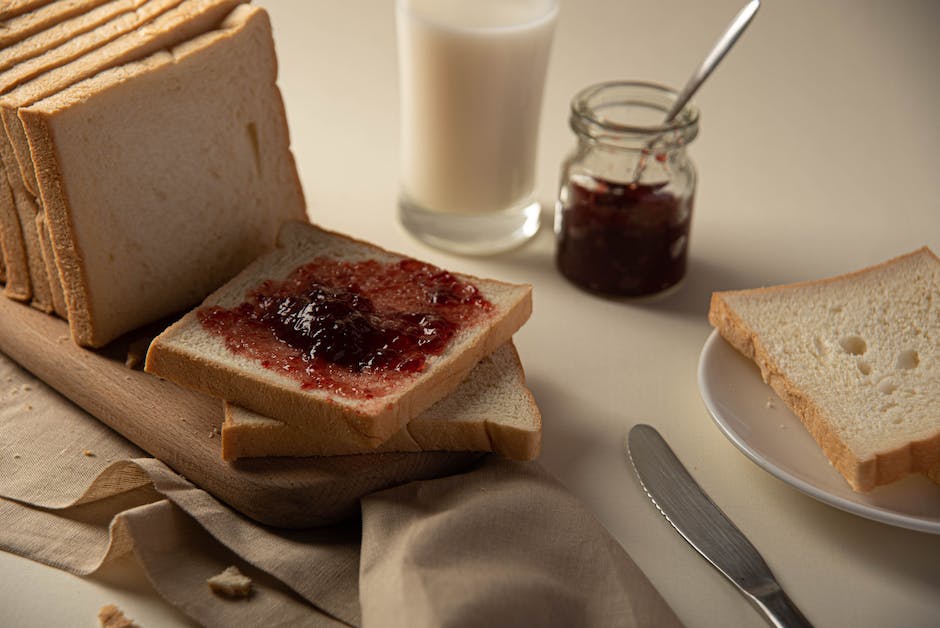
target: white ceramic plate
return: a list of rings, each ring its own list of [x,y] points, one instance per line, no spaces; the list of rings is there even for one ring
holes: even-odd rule
[[[798,419],[762,380],[758,367],[713,332],[706,342],[700,356],[698,376],[701,393],[707,408],[726,437],[751,460],[770,473],[799,490],[823,502],[851,513],[884,523],[929,533],[940,534],[940,486],[921,476],[912,476],[864,494],[854,492],[828,461]]]

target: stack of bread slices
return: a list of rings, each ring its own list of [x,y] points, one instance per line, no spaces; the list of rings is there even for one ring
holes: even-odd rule
[[[285,308],[330,308],[334,292],[354,299],[371,298],[376,292],[348,279],[310,280],[296,280],[299,269],[337,264],[344,268],[363,263],[376,276],[415,264],[420,270],[399,281],[416,284],[446,271],[304,222],[290,221],[281,228],[277,249],[261,257],[152,341],[147,357],[146,371],[225,400],[225,420],[222,427],[222,454],[225,459],[265,456],[302,456],[433,450],[456,451],[495,451],[511,459],[530,460],[539,454],[542,417],[527,386],[512,336],[531,314],[531,287],[457,274],[445,273],[486,303],[485,312],[459,326],[440,352],[430,353],[422,369],[405,375],[393,371],[391,382],[365,394],[322,385],[307,386],[278,362],[266,363],[265,355],[248,355],[237,349],[257,333],[268,339],[269,332],[248,326],[229,339],[212,331],[205,323],[205,312],[235,312],[253,299],[259,288],[284,283],[295,287],[277,303],[279,317]],[[309,324],[307,316],[290,317],[290,333],[301,328],[305,338],[314,339],[339,324],[352,328],[350,344],[339,349],[354,352],[360,313],[343,311],[336,322],[329,319]],[[433,314],[437,294],[433,286],[404,305],[377,303],[375,307],[411,316]],[[380,369],[355,369],[354,378],[366,388],[390,375]],[[302,352],[301,368],[316,367],[317,352]],[[326,368],[340,368],[333,364],[320,364]],[[371,302],[365,316],[372,314]]]
[[[367,399],[303,387],[294,379],[237,354],[200,324],[199,309],[220,305],[236,307],[258,283],[280,278],[313,257],[395,264],[407,258],[310,225],[293,157],[282,99],[277,86],[277,61],[267,12],[239,0],[15,0],[0,6],[0,244],[5,295],[67,320],[75,343],[98,348],[133,330],[206,302],[156,338],[148,355],[147,371],[224,400],[223,457],[300,456],[424,450],[495,451],[516,459],[533,459],[539,451],[541,420],[511,339],[531,311],[531,287],[460,276],[492,305],[483,319],[462,328],[440,354],[430,355],[423,369]]]
[[[272,248],[281,222],[306,216],[303,196],[290,148],[284,107],[276,83],[277,65],[267,12],[235,0],[53,0],[41,5],[26,1],[7,3],[2,32],[7,41],[0,54],[0,157],[0,243],[3,253],[6,295],[67,319],[75,342],[97,348],[131,330],[194,305],[264,251]]]

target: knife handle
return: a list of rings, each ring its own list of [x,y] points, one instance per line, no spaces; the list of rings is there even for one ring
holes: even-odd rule
[[[774,589],[762,594],[752,596],[753,603],[764,615],[767,620],[774,626],[778,628],[812,628],[812,625],[778,585]]]

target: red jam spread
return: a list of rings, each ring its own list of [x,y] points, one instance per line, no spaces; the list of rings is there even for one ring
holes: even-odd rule
[[[556,255],[556,263],[561,273],[571,281],[591,291],[608,295],[633,297],[656,294],[678,283],[685,274],[692,199],[680,199],[664,189],[665,184],[620,183],[584,176],[576,176],[569,180],[566,195],[562,196],[561,218]]]
[[[492,307],[477,288],[432,265],[409,259],[392,264],[375,261],[345,262],[319,258],[294,270],[285,280],[267,280],[249,292],[244,302],[230,310],[216,306],[200,308],[197,315],[205,329],[224,338],[230,351],[259,361],[264,367],[294,377],[304,389],[324,389],[351,397],[370,398],[386,393],[403,380],[424,370],[428,357],[442,353],[455,334],[485,317]]]

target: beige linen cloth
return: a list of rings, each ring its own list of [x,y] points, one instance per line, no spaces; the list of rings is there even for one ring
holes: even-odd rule
[[[518,464],[487,456],[476,468],[458,476],[412,483],[366,496],[361,502],[361,519],[332,527],[298,531],[269,528],[243,517],[140,450],[0,354],[0,548],[79,575],[90,575],[108,560],[133,551],[158,593],[193,619],[206,626],[679,626],[677,618],[626,553],[576,500],[536,464]],[[253,593],[247,600],[229,600],[211,593],[205,580],[233,564],[253,579]]]

